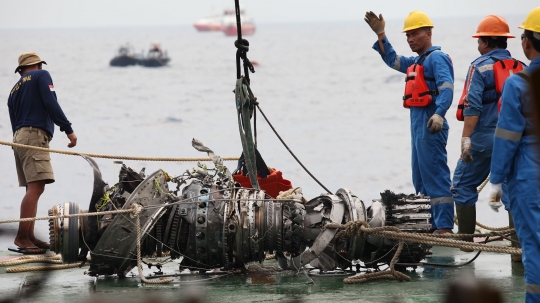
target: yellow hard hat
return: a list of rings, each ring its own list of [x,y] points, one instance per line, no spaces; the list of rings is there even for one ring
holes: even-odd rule
[[[406,32],[412,30],[424,27],[434,27],[434,26],[430,19],[428,15],[423,12],[419,11],[414,11],[409,14],[409,16],[405,19],[404,23],[404,27],[402,32]]]
[[[540,33],[540,7],[536,7],[538,8],[533,9],[527,16],[525,20],[519,28],[530,31]]]

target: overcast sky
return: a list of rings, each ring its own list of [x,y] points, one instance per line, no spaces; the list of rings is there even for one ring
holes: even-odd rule
[[[190,25],[204,16],[234,7],[234,0],[93,0],[89,1],[73,0],[0,0],[0,29],[14,28],[57,27],[106,27],[131,26]],[[422,10],[434,18],[447,17],[484,16],[489,14],[518,15],[525,17],[530,10],[540,5],[539,0],[405,0],[241,0],[241,6],[259,23],[350,21],[361,20],[366,10],[371,10],[383,13],[386,19],[403,19],[412,10]]]

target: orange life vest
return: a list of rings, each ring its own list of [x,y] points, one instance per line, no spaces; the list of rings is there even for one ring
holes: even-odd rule
[[[456,117],[458,121],[464,121],[464,117],[463,113],[465,106],[465,101],[467,94],[467,82],[465,82],[464,85],[462,94],[459,100],[458,107],[456,113]]]
[[[403,98],[403,105],[405,108],[416,107],[424,107],[430,105],[432,102],[432,96],[439,94],[437,90],[430,90],[426,82],[426,78],[424,76],[424,66],[417,64],[413,64],[407,69],[406,76],[406,81],[405,92]],[[429,80],[433,81],[436,79],[428,78]]]
[[[403,104],[404,108],[417,107],[424,107],[430,105],[432,102],[432,96],[438,95],[438,90],[430,90],[426,82],[426,80],[435,82],[435,78],[429,78],[424,76],[424,68],[423,63],[433,51],[430,51],[417,63],[410,65],[406,72],[406,84],[403,99]]]
[[[280,191],[285,191],[293,188],[292,183],[282,177],[282,172],[278,170],[274,169],[270,169],[270,174],[265,178],[261,178],[260,176],[256,176],[258,181],[261,189],[265,191],[270,197],[276,198]],[[251,188],[252,186],[248,176],[243,176],[242,171],[238,171],[233,177],[234,181],[238,182],[242,187]]]
[[[496,62],[493,65],[495,85],[494,87],[488,87],[484,88],[484,92],[491,90],[495,90],[498,95],[501,95],[504,83],[508,77],[523,70],[523,66],[521,62],[515,59],[509,59],[501,60],[493,57],[489,57]],[[459,100],[458,107],[456,114],[456,118],[460,121],[464,121],[463,111],[465,107],[465,99],[467,95],[467,83],[465,83],[462,95]],[[493,99],[482,100],[482,105],[490,104],[498,101],[498,109],[499,113],[502,104],[501,97]]]

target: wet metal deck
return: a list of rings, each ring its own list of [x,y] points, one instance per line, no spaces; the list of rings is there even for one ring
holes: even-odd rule
[[[510,255],[483,252],[474,263],[460,268],[419,268],[414,272],[408,272],[412,282],[382,281],[375,281],[359,285],[347,285],[343,283],[343,277],[312,277],[314,284],[310,284],[310,279],[303,273],[298,274],[288,271],[255,271],[244,274],[234,274],[223,276],[195,275],[176,277],[172,284],[160,285],[141,285],[136,277],[121,279],[113,277],[100,277],[94,290],[94,278],[84,275],[86,268],[55,271],[50,274],[44,286],[35,297],[26,297],[35,287],[36,282],[43,278],[43,272],[7,273],[5,268],[0,268],[0,300],[10,297],[16,298],[14,302],[49,302],[53,303],[74,302],[126,302],[131,298],[135,302],[157,297],[166,302],[178,302],[187,293],[198,293],[203,295],[205,302],[253,302],[276,301],[344,302],[440,302],[449,282],[467,275],[488,280],[497,289],[503,293],[506,302],[524,302],[524,272],[522,263],[514,263],[510,261]],[[430,262],[453,264],[462,263],[473,257],[476,253],[462,253],[459,249],[435,247]],[[172,262],[166,265],[163,270],[165,274],[178,273],[178,263]],[[265,261],[263,267],[276,267],[275,261]],[[1,250],[1,259],[15,254]],[[152,270],[145,269],[145,274],[152,274]],[[198,284],[193,281],[203,281]]]

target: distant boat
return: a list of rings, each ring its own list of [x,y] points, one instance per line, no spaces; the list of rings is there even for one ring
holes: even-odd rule
[[[121,67],[129,66],[132,65],[136,65],[138,62],[138,60],[133,53],[131,47],[128,45],[119,48],[117,56],[113,58],[110,62],[110,66]]]
[[[221,31],[222,29],[222,23],[223,15],[211,15],[213,16],[209,16],[205,17],[193,24],[196,29],[201,32],[216,31]]]
[[[236,15],[235,10],[224,10],[223,15],[214,15],[206,17],[200,20],[193,24],[196,29],[200,32],[218,31],[222,31],[228,36],[237,36]],[[252,18],[247,15],[244,10],[240,10],[241,23],[242,35],[252,35],[255,31],[255,26]]]
[[[170,60],[170,59],[167,54],[167,51],[164,51],[156,44],[149,50],[147,56],[143,57],[138,60],[139,65],[147,67],[158,67],[167,65],[167,64]]]
[[[222,23],[223,27],[222,30],[226,36],[237,36],[237,31],[236,14],[234,10],[226,10],[223,19]],[[252,35],[255,31],[255,26],[252,18],[247,15],[244,10],[240,11],[242,36]]]

